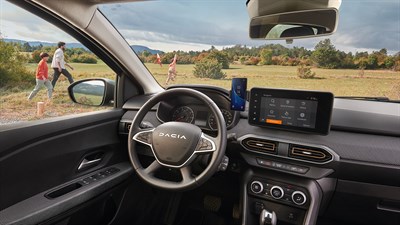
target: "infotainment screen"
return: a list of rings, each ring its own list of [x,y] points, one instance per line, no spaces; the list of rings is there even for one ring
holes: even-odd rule
[[[329,133],[333,102],[333,94],[328,92],[305,91],[299,90],[271,89],[256,88],[252,88],[250,94],[249,117],[249,124],[258,126],[282,129],[303,132],[321,134],[325,135]]]

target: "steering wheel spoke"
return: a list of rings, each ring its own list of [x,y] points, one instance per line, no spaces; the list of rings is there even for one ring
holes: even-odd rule
[[[144,169],[144,172],[148,174],[154,174],[157,170],[161,168],[163,166],[156,160],[154,160],[148,167]]]
[[[214,152],[216,149],[216,144],[218,140],[218,139],[204,133],[202,133],[199,141],[196,148],[195,152],[197,153],[201,153]]]
[[[190,166],[186,166],[184,167],[183,167],[179,169],[182,176],[182,181],[185,183],[192,181],[194,179],[191,172],[191,168]]]
[[[137,132],[133,137],[132,139],[135,141],[136,141],[149,146],[152,147],[152,137],[153,131],[156,129],[152,128],[150,129],[139,129],[142,131]]]

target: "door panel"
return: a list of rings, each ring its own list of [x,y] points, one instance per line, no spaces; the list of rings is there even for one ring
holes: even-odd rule
[[[82,114],[75,116],[69,116],[52,119],[46,119],[35,122],[20,123],[12,128],[5,126],[0,126],[0,211],[37,194],[99,169],[119,162],[126,161],[126,152],[120,148],[120,141],[118,135],[118,123],[124,110],[114,109],[99,112]],[[77,169],[84,157],[92,152],[102,152],[103,154],[101,162],[94,166],[83,169],[79,171]]]
[[[117,210],[115,209],[105,214],[102,205],[107,205],[107,202],[122,188],[127,185],[122,185],[118,186],[132,174],[133,170],[130,164],[126,162],[115,164],[111,166],[77,178],[66,183],[42,192],[0,211],[0,224],[10,225],[19,224],[32,225],[51,220],[45,224],[52,224],[60,219],[65,219],[76,218],[79,213],[87,211],[95,211],[86,215],[87,224],[102,224],[104,221],[98,221],[99,218],[113,218]],[[114,171],[100,179],[95,180],[91,178],[112,169]],[[112,201],[113,209],[119,205],[120,198]],[[91,199],[97,199],[97,203],[94,208]],[[85,180],[90,179],[91,181],[85,185],[83,182]],[[80,223],[65,223],[68,225]],[[72,186],[75,188],[70,188]]]

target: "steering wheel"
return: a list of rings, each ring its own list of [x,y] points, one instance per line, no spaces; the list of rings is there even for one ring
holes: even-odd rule
[[[202,184],[206,181],[217,171],[225,152],[227,140],[226,135],[226,125],[221,112],[217,105],[206,95],[196,90],[185,88],[174,88],[158,94],[151,98],[140,108],[132,122],[128,137],[128,147],[130,160],[138,176],[149,184],[163,189],[174,190],[187,190],[192,189]],[[151,109],[155,105],[161,101],[174,99],[178,96],[189,96],[199,100],[207,106],[215,116],[218,130],[218,135],[215,137],[205,134],[198,126],[188,123],[178,122],[167,122],[162,124],[155,128],[140,128],[140,124],[145,116]],[[136,147],[137,141],[150,147],[155,159],[148,167],[144,168],[139,160]],[[191,171],[191,164],[199,154],[211,153],[211,158],[205,169],[199,175],[194,176]],[[163,167],[174,168],[180,171],[182,178],[179,182],[170,181],[155,177],[155,172]]]

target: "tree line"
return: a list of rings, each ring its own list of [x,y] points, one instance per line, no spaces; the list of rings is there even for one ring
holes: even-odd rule
[[[40,61],[40,56],[39,56],[41,52],[46,52],[50,55],[49,62],[51,62],[53,54],[57,48],[56,46],[44,46],[41,44],[35,46],[31,46],[28,42],[23,43],[25,44],[15,43],[14,42],[14,46],[19,49],[19,51],[27,53],[28,57],[28,62],[32,63],[36,63]],[[64,54],[66,61],[75,63],[79,63],[96,64],[98,60],[97,56],[91,52],[83,48],[66,48]]]
[[[355,53],[338,50],[332,43],[330,39],[326,39],[321,41],[315,46],[314,50],[309,50],[303,47],[298,47],[288,48],[278,44],[270,44],[257,47],[249,47],[241,45],[237,45],[219,50],[212,46],[209,50],[197,51],[177,51],[165,53],[160,55],[162,64],[168,64],[173,58],[176,53],[178,56],[177,64],[195,64],[206,61],[215,60],[219,62],[223,69],[228,69],[231,63],[246,65],[269,65],[298,66],[302,65],[309,66],[313,66],[321,68],[338,69],[384,69],[400,71],[400,52],[390,56],[385,48],[369,53],[365,51]],[[138,54],[143,63],[155,63],[157,60],[157,55],[144,51]]]
[[[46,46],[40,45],[31,47],[28,42],[23,44],[12,42],[6,42],[0,38],[0,88],[7,87],[12,87],[16,85],[21,86],[31,85],[35,83],[31,70],[30,72],[24,65],[27,63],[38,63],[41,59],[39,55],[42,52],[46,52],[50,55],[49,64],[56,49],[56,46]],[[92,53],[82,48],[67,48],[64,53],[67,62],[88,63],[97,63],[97,57]]]

